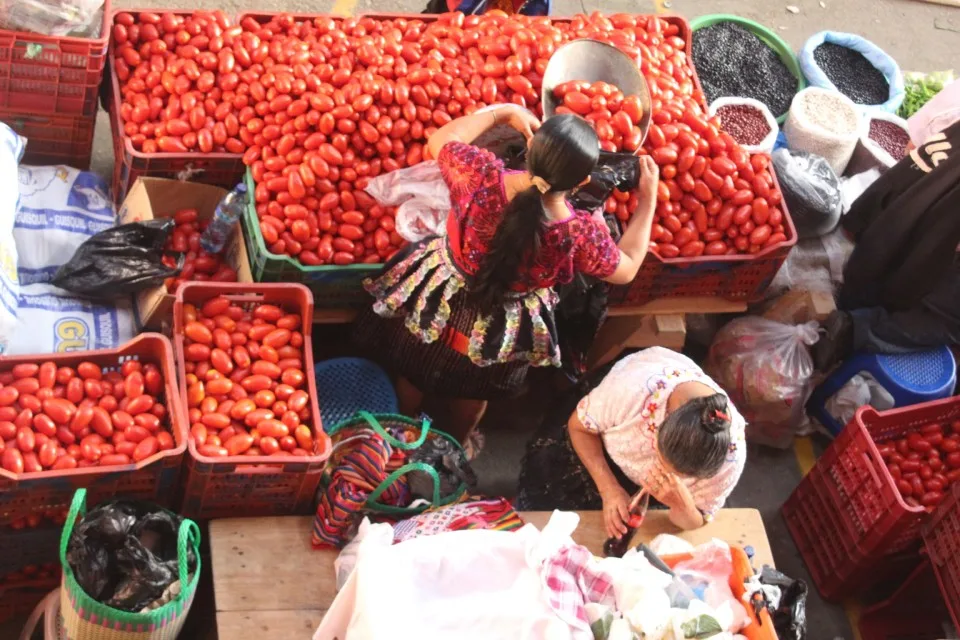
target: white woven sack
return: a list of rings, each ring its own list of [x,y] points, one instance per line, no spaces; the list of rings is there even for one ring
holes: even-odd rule
[[[863,123],[859,109],[850,99],[838,92],[816,87],[809,87],[796,94],[793,100],[784,127],[787,144],[791,150],[808,152],[825,158],[837,175],[842,175],[855,149],[862,131]],[[826,129],[811,118],[811,99],[819,95],[835,97],[850,115],[855,124],[849,132],[838,134]]]

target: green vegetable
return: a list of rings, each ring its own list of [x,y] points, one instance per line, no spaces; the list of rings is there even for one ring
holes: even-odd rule
[[[704,614],[695,619],[692,619],[681,625],[681,629],[686,639],[693,639],[700,640],[708,638],[721,633],[723,630],[715,618]]]
[[[954,74],[952,70],[927,74],[915,73],[905,73],[905,98],[898,111],[898,115],[905,119],[912,116],[947,85],[954,81]]]

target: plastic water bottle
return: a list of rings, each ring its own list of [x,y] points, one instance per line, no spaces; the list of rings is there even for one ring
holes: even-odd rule
[[[219,202],[213,216],[201,237],[200,242],[202,249],[209,254],[214,255],[218,254],[222,251],[236,224],[244,212],[247,202],[247,188],[244,183],[240,183]]]

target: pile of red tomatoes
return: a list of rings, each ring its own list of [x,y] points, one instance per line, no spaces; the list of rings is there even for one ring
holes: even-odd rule
[[[932,511],[942,500],[949,487],[960,479],[960,420],[947,424],[936,423],[924,426],[902,438],[876,445],[905,502],[914,507],[922,506]]]
[[[577,16],[566,22],[491,12],[479,17],[443,13],[436,20],[273,16],[261,19],[247,16],[234,25],[220,12],[196,12],[188,16],[149,13],[117,15],[114,30],[114,60],[121,93],[120,116],[135,148],[145,152],[224,151],[242,154],[257,184],[255,195],[261,230],[271,252],[292,255],[305,264],[383,262],[404,243],[394,228],[393,210],[379,206],[363,190],[372,177],[422,161],[428,135],[452,119],[491,104],[512,102],[541,113],[539,90],[548,59],[562,43],[586,37],[607,41],[638,60],[651,92],[653,123],[640,153],[650,153],[661,167],[662,179],[652,246],[663,257],[753,253],[786,239],[780,193],[771,175],[768,156],[751,157],[705,115],[702,93],[697,89],[680,24],[653,16],[604,15]],[[628,195],[611,207],[623,217],[629,217]]]

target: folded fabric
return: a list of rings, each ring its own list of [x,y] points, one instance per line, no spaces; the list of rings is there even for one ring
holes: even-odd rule
[[[502,498],[474,500],[431,509],[421,514],[394,524],[394,542],[399,543],[419,537],[428,536],[450,531],[477,529],[508,531],[518,529],[524,523],[508,501]]]
[[[330,481],[320,493],[311,542],[314,547],[341,547],[351,539],[362,515],[367,498],[391,473],[404,465],[407,457],[403,450],[391,446],[383,437],[370,429],[342,429],[335,434],[335,449],[330,461]],[[410,495],[405,479],[401,477],[393,483],[381,494],[379,501],[383,504],[402,506],[410,503]]]

